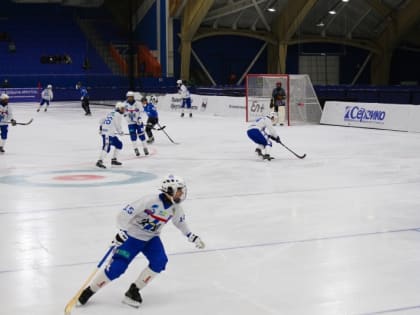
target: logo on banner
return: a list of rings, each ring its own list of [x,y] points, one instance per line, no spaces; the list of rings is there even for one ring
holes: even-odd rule
[[[251,112],[258,113],[263,113],[264,111],[264,105],[259,103],[258,101],[252,101],[250,108]]]
[[[345,111],[344,117],[344,121],[348,121],[367,122],[371,122],[376,123],[383,124],[386,116],[386,112],[385,111],[375,110],[371,110],[356,106],[346,106]]]
[[[170,107],[172,110],[176,110],[181,108],[182,104],[182,98],[180,97],[172,97],[171,99],[171,103]],[[194,105],[191,105],[191,109],[196,110],[198,109],[198,106]],[[191,98],[191,103],[193,103],[193,98]]]

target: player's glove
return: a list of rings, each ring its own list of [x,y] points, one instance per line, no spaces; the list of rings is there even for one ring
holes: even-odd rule
[[[195,244],[196,248],[201,249],[203,249],[205,247],[205,243],[202,241],[200,237],[192,233],[189,233],[187,236],[189,241]]]
[[[281,141],[279,136],[275,137],[270,135],[269,138],[278,143],[281,143]]]
[[[128,238],[128,236],[126,232],[122,230],[120,230],[115,236],[113,240],[112,241],[112,246],[113,244],[116,248],[117,247],[123,244]]]
[[[17,122],[16,124],[16,120],[12,119],[11,118],[11,122],[10,120],[12,126],[16,126]]]

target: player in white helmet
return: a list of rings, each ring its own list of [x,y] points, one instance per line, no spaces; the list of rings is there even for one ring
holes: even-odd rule
[[[39,112],[41,108],[45,103],[46,105],[46,106],[44,110],[46,112],[50,104],[50,101],[52,101],[53,97],[52,85],[50,83],[41,93],[41,99],[37,112]]]
[[[186,222],[184,212],[181,204],[187,194],[187,188],[184,179],[174,175],[168,175],[162,181],[159,193],[146,196],[127,205],[121,210],[117,218],[117,223],[120,230],[116,235],[113,241],[115,248],[112,258],[108,264],[93,280],[90,284],[81,294],[78,299],[79,303],[83,305],[102,287],[121,276],[139,253],[143,254],[148,261],[148,265],[139,275],[126,292],[123,302],[137,308],[142,302],[140,291],[161,272],[165,270],[168,259],[160,235],[163,228],[170,220],[190,242],[194,243],[197,248],[201,249],[205,247],[204,242],[196,235],[192,233]]]
[[[256,153],[265,160],[271,160],[270,152],[272,145],[272,139],[280,144],[280,138],[277,133],[274,127],[273,128],[273,124],[278,114],[272,111],[269,115],[258,118],[254,123],[250,125],[247,131],[248,137],[255,143],[259,145],[255,150]]]
[[[105,157],[110,151],[112,145],[114,148],[113,156],[111,160],[111,165],[123,165],[117,159],[119,153],[122,149],[123,145],[122,141],[117,136],[123,134],[121,123],[122,116],[125,112],[125,105],[121,102],[117,102],[114,109],[106,115],[106,117],[100,120],[99,132],[102,139],[102,147],[99,159],[96,164],[97,167],[102,168],[106,168],[103,162]]]
[[[16,122],[13,117],[12,110],[9,106],[8,101],[9,101],[9,97],[7,94],[3,93],[0,96],[0,131],[1,135],[0,144],[0,153],[4,153],[5,152],[4,147],[5,146],[8,134],[8,122],[10,122],[14,127],[16,124]]]
[[[142,106],[135,101],[135,93],[129,90],[126,94],[127,98],[125,102],[126,110],[125,116],[128,126],[130,137],[136,156],[139,156],[140,154],[137,143],[137,138],[140,140],[143,147],[144,154],[146,155],[150,154],[147,147],[144,126],[141,115],[142,110]]]
[[[179,93],[182,99],[181,110],[182,108],[181,117],[184,117],[184,109],[186,108],[189,112],[189,116],[191,119],[192,115],[192,110],[191,105],[192,101],[191,100],[190,93],[187,87],[183,82],[182,80],[177,80],[178,93]]]

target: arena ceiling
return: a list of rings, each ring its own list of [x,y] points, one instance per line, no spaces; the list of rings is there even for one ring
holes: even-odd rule
[[[414,0],[250,0],[206,0],[196,1],[202,3],[200,10],[207,10],[194,15],[201,17],[195,19],[191,15],[192,0],[170,0],[170,10],[173,17],[182,17],[188,12],[196,29],[191,39],[195,40],[208,36],[235,34],[245,36],[264,38],[271,43],[284,41],[289,44],[311,42],[333,42],[344,43],[365,48],[375,52],[386,46],[394,46],[402,43],[409,46],[420,47],[420,37],[418,36],[420,16],[420,0]]]

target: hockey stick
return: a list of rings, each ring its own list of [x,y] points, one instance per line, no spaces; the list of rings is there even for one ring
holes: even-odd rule
[[[16,125],[28,125],[32,123],[33,119],[32,117],[28,122],[24,123],[16,122]],[[12,124],[10,121],[6,123],[11,124]]]
[[[111,246],[98,264],[94,271],[93,271],[85,282],[79,290],[73,297],[66,305],[64,310],[64,314],[66,315],[70,315],[72,310],[76,304],[80,295],[85,288],[91,281],[108,257],[114,248],[114,246]]]
[[[281,142],[277,142],[280,144],[289,151],[297,157],[297,158],[302,159],[306,157],[306,154],[300,155],[299,155],[293,151],[280,141]]]
[[[163,131],[163,132],[172,143],[177,144],[181,144],[179,143],[174,141],[167,133],[164,129],[166,126],[164,126],[162,127],[158,122],[157,125],[159,128],[159,130]]]

